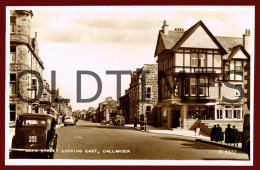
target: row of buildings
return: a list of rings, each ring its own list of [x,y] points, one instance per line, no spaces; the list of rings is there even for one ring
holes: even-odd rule
[[[59,116],[68,115],[72,113],[72,109],[67,100],[62,98],[59,93],[59,88],[52,92],[50,85],[43,77],[44,64],[39,56],[39,52],[37,38],[37,33],[35,33],[34,38],[31,34],[31,21],[34,13],[30,10],[11,10],[10,15],[10,54],[9,87],[9,110],[10,124],[14,124],[18,115],[22,113],[34,113],[53,114],[57,119]]]
[[[128,123],[133,123],[135,115],[140,121],[141,115],[147,118],[147,122],[161,128],[175,128],[180,127],[184,129],[194,129],[200,127],[204,133],[209,134],[212,126],[218,124],[224,128],[229,124],[234,125],[240,130],[242,130],[243,120],[243,115],[250,113],[250,29],[246,30],[244,35],[240,37],[234,37],[214,36],[201,20],[186,31],[182,28],[177,28],[174,30],[168,30],[169,25],[164,21],[162,28],[159,32],[154,55],[157,59],[157,64],[146,64],[141,68],[136,69],[131,75],[131,82],[128,89],[125,90],[125,95],[120,98],[120,109]]]
[[[104,101],[100,102],[97,107],[98,108],[89,107],[88,110],[80,110],[82,111],[77,110],[72,113],[73,116],[80,119],[88,120],[92,121],[96,123],[101,122],[101,120],[106,120],[107,122],[114,121],[115,116],[118,115],[122,115],[122,111],[120,111],[120,104],[116,101],[111,98],[113,97],[106,97]]]
[[[80,113],[81,117],[96,122],[103,120],[108,121],[116,115],[121,115],[125,117],[126,123],[134,123],[135,117],[140,123],[147,117],[147,123],[162,128],[179,128],[192,130],[199,128],[206,134],[210,134],[212,126],[218,124],[224,129],[228,124],[242,130],[244,114],[250,114],[250,30],[246,29],[245,34],[240,37],[234,37],[214,36],[201,20],[186,31],[182,28],[177,28],[174,30],[168,30],[169,25],[164,21],[162,28],[159,32],[154,55],[157,59],[157,64],[144,64],[142,68],[138,68],[131,73],[129,88],[125,90],[125,94],[119,98],[120,102],[118,103],[109,96],[95,108],[91,107],[84,112]]]

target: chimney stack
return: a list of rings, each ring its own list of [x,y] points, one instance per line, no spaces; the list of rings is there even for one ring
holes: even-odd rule
[[[245,32],[245,34],[243,36],[243,46],[246,51],[250,54],[250,29],[246,29]]]
[[[168,26],[170,25],[167,25],[167,21],[165,20],[164,20],[162,28],[164,34],[167,35],[168,35]]]

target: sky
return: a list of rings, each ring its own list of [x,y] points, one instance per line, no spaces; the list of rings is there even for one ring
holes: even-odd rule
[[[39,55],[43,62],[45,69],[43,72],[43,77],[51,85],[51,71],[56,70],[56,86],[60,91],[60,96],[70,99],[70,103],[73,111],[78,110],[87,109],[92,106],[96,108],[100,102],[104,101],[106,97],[110,96],[116,100],[116,75],[106,75],[106,71],[111,70],[128,70],[133,71],[137,68],[141,68],[144,64],[156,64],[156,58],[154,58],[154,54],[159,30],[161,29],[164,20],[167,20],[170,30],[177,28],[184,28],[185,31],[201,19],[214,36],[242,37],[246,29],[254,29],[254,7],[211,7],[207,6],[203,7],[151,6],[142,7],[134,6],[120,6],[116,7],[110,6],[103,6],[101,7],[26,7],[32,10],[34,15],[31,22],[31,34],[37,31],[37,36],[39,48]],[[77,103],[77,71],[83,70],[95,72],[100,78],[102,82],[102,90],[100,95],[97,100],[89,103]],[[97,89],[97,82],[94,77],[87,75],[82,75],[81,93],[82,99],[92,98],[96,93]],[[130,75],[122,75],[121,95],[124,95],[125,89],[129,88],[130,79]]]

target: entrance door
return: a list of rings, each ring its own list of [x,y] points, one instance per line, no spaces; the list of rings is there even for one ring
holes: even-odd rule
[[[172,128],[176,128],[180,126],[179,124],[179,120],[178,119],[180,116],[180,110],[172,110]]]

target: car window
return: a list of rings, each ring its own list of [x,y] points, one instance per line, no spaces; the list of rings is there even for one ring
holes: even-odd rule
[[[26,126],[36,126],[34,125],[39,126],[45,126],[46,122],[45,120],[23,120],[23,124],[21,125]]]

